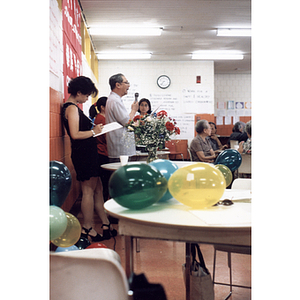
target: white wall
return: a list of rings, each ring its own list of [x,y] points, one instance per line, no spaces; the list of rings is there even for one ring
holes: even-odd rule
[[[162,104],[159,109],[165,109],[171,117],[175,118],[182,133],[177,139],[189,139],[193,138],[194,130],[194,114],[199,113],[214,113],[214,69],[213,62],[209,61],[202,62],[198,61],[189,62],[179,61],[99,61],[99,96],[107,96],[110,92],[110,88],[108,83],[109,77],[117,73],[123,73],[130,83],[130,89],[128,95],[123,98],[126,107],[129,111],[135,92],[139,92],[139,99],[144,98],[148,98],[151,102],[153,111],[158,105]],[[157,86],[157,78],[161,75],[166,75],[170,77],[171,81],[170,87],[166,89],[162,89]],[[200,103],[200,96],[206,93],[205,97],[209,97],[209,103]],[[201,76],[201,84],[196,84],[196,76]]]
[[[251,84],[251,74],[216,74],[214,86],[215,86],[215,107],[216,125],[226,125],[234,124],[239,121],[241,116],[252,116]],[[228,105],[229,101],[234,104],[234,108],[232,105]],[[223,122],[223,116],[225,121],[225,124]]]
[[[49,14],[50,18],[49,25],[49,86],[55,90],[63,93],[63,53],[62,30],[62,14],[59,9],[58,4],[56,0],[50,0],[50,9]]]
[[[156,81],[159,76],[163,74],[168,75],[171,80],[171,86],[167,89],[165,91],[170,92],[176,92],[181,93],[182,89],[188,87],[195,87],[204,86],[213,89],[214,74],[213,63],[211,62],[199,62],[153,61],[149,62],[145,61],[99,61],[99,81],[100,93],[107,94],[110,92],[108,81],[109,77],[117,73],[123,73],[129,81],[132,87],[138,86],[140,90],[139,91],[141,97],[148,97],[152,93],[164,91],[157,86]],[[197,75],[202,76],[202,83],[197,85],[196,80]]]
[[[86,59],[85,55],[82,52],[82,76],[84,76],[88,77],[93,81],[96,86],[98,85],[98,82]],[[89,116],[89,111],[90,107],[92,104],[92,98],[91,95],[88,99],[88,101],[84,103],[82,109],[86,116]],[[100,97],[99,94],[98,92],[98,97]]]
[[[246,102],[251,102],[251,74],[215,74],[215,80],[214,84],[215,88],[215,104],[219,101],[226,101],[230,100]]]

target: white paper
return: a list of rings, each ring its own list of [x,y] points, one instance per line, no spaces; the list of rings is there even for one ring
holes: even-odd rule
[[[224,193],[220,199],[221,200],[229,199],[230,200],[235,201],[248,199],[252,199],[252,194],[251,190],[237,189],[225,189]]]
[[[242,203],[235,203],[230,206],[220,206],[214,207],[204,210],[190,210],[190,212],[203,221],[209,225],[230,225],[247,224],[251,224],[251,208],[250,204]]]
[[[225,116],[225,125],[231,125],[232,124],[231,121],[231,116]]]
[[[233,116],[233,124],[234,124],[240,121],[240,117],[238,116]]]
[[[180,97],[181,96],[176,93],[167,92],[163,93],[153,93],[149,94],[149,99],[151,103],[152,111],[153,113],[157,107],[156,113],[162,110],[164,110],[168,113],[168,117],[172,117],[173,119],[173,115],[181,114],[182,113]]]
[[[217,109],[226,109],[226,102],[219,102],[218,100],[217,105]]]
[[[194,113],[198,111],[202,112],[200,113],[213,114],[214,112],[214,99],[213,94],[210,88],[198,88],[200,87],[195,88],[191,87],[193,88],[184,88],[182,91],[182,100],[184,111],[184,113]]]
[[[216,125],[223,125],[223,116],[217,116],[216,119]]]
[[[195,120],[194,115],[184,114],[179,114],[177,115],[175,114],[170,117],[175,118],[175,119],[177,123],[176,126],[178,126],[180,129],[180,134],[178,135],[172,135],[172,139],[192,139],[194,136],[194,132]]]
[[[221,117],[226,116],[226,109],[217,109],[217,113],[216,113],[218,117]]]
[[[116,122],[111,122],[113,123],[105,124],[103,127],[103,129],[101,133],[95,135],[96,138],[98,136],[114,130],[122,128],[123,126]]]

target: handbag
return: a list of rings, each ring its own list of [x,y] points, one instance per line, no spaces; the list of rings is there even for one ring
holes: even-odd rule
[[[206,268],[202,253],[198,244],[191,244],[191,249],[192,261],[190,271],[190,300],[214,300],[214,286],[212,281],[211,276],[207,268]],[[182,268],[184,280],[186,286],[186,264],[182,264]],[[199,261],[197,261],[196,256],[196,250],[197,250]]]

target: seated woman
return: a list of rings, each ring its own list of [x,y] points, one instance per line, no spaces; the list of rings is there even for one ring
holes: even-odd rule
[[[201,120],[196,123],[195,128],[197,135],[192,141],[190,145],[191,155],[192,153],[192,160],[194,161],[207,162],[214,162],[214,160],[216,156],[208,139],[207,138],[211,133],[211,128],[207,120]]]
[[[138,111],[142,117],[143,116],[144,116],[148,114],[151,114],[151,104],[149,100],[145,98],[142,98],[139,102],[139,107]]]
[[[237,140],[239,144],[242,141],[247,141],[248,137],[245,131],[244,132],[245,124],[244,122],[236,122],[232,130],[232,134],[230,136],[227,142],[228,146],[230,146],[230,141],[233,140]]]
[[[250,120],[249,122],[247,122],[245,127],[245,131],[247,134],[248,138],[246,142],[243,141],[239,143],[239,147],[238,151],[242,154],[251,154],[251,122]]]
[[[213,122],[209,122],[209,124],[211,128],[211,134],[207,139],[209,140],[212,147],[215,152],[219,150],[223,150],[229,147],[226,145],[222,145],[216,133],[217,129],[216,124]]]

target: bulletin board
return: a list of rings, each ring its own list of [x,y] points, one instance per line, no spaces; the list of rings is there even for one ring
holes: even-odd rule
[[[233,126],[237,122],[242,122],[246,123],[251,120],[251,116],[252,102],[248,102],[228,100],[229,101],[221,101],[216,103],[215,116],[215,123],[217,127],[217,134],[222,135],[231,135]]]

